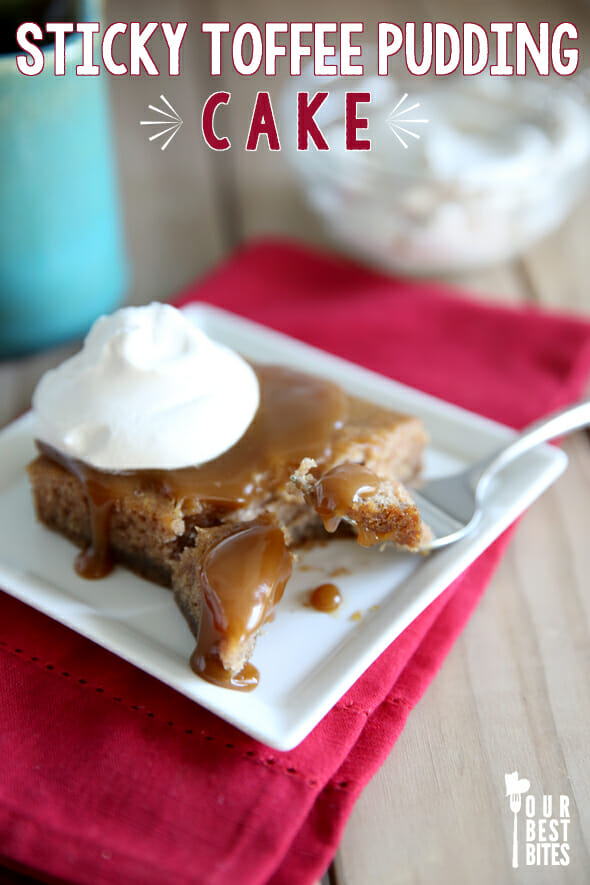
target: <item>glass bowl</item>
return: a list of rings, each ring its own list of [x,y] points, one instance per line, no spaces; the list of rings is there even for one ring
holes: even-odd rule
[[[338,78],[316,77],[309,69],[291,83],[282,98],[282,112],[292,120],[297,107],[296,91],[329,91],[329,96],[314,116],[331,149],[319,152],[311,142],[308,151],[297,151],[293,131],[284,145],[309,201],[341,245],[387,268],[413,274],[445,273],[487,265],[513,257],[560,224],[583,193],[590,174],[590,110],[580,88],[540,79],[480,76],[414,77],[401,71],[387,77],[370,76]],[[370,92],[371,104],[358,104],[357,116],[368,118],[368,129],[359,129],[358,138],[371,138],[371,151],[345,150],[345,92]],[[370,55],[364,54],[365,70],[370,70]]]

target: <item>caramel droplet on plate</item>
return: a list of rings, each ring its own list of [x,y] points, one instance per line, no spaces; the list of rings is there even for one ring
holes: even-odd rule
[[[340,589],[333,583],[324,583],[315,588],[311,593],[310,598],[310,604],[315,610],[328,613],[337,610],[342,601]]]

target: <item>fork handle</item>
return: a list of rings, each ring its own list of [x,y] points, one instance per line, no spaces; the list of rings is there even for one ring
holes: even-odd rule
[[[514,813],[513,830],[513,848],[512,863],[512,867],[516,869],[519,865],[518,858],[518,817],[516,812]]]
[[[535,422],[528,427],[512,442],[498,452],[485,462],[478,465],[473,472],[472,478],[478,481],[478,492],[482,491],[484,486],[491,477],[521,455],[540,444],[590,425],[590,399],[558,411],[547,417]]]

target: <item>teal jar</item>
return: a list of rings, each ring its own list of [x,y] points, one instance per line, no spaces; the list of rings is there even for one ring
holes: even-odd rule
[[[97,316],[115,309],[125,293],[128,278],[122,233],[110,134],[106,72],[102,68],[99,76],[76,76],[75,66],[82,61],[82,37],[75,33],[66,39],[66,75],[55,77],[53,47],[44,46],[45,68],[38,76],[27,76],[17,70],[15,54],[0,56],[0,357],[12,356],[83,335]],[[84,2],[79,21],[99,21],[100,3]],[[100,63],[100,48],[96,45],[95,62]]]

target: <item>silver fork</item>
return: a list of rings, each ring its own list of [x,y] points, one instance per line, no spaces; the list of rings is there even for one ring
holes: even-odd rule
[[[532,424],[513,441],[491,455],[477,462],[463,472],[429,481],[418,490],[411,489],[411,493],[423,519],[431,527],[433,538],[424,549],[433,550],[446,546],[459,540],[474,530],[481,518],[485,504],[485,496],[490,482],[497,473],[520,456],[539,444],[590,425],[590,399],[554,413],[548,417]]]

